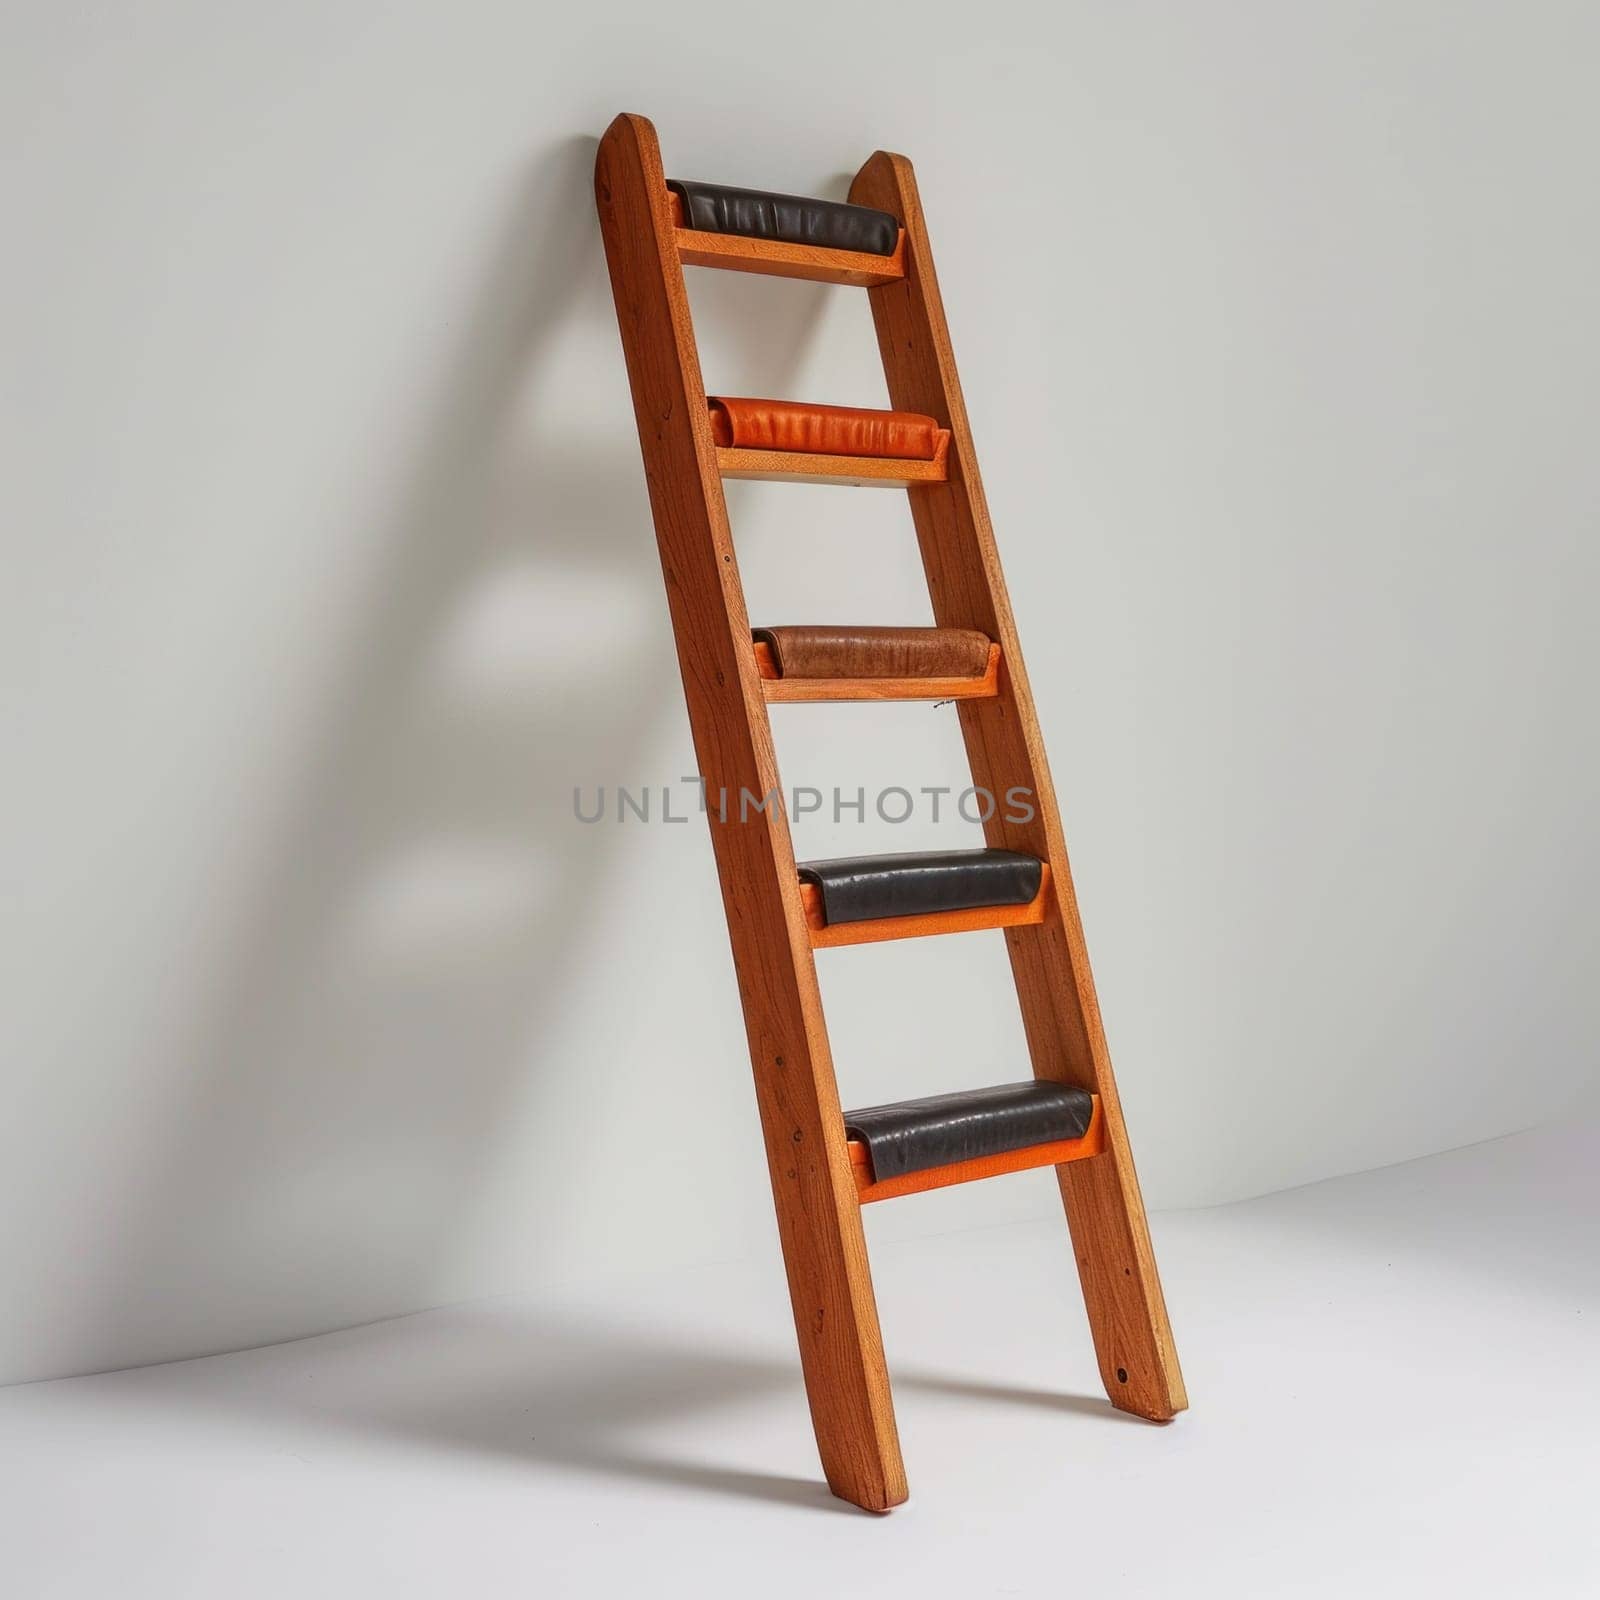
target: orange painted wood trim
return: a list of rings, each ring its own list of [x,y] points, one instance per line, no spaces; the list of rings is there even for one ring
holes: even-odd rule
[[[873,287],[904,278],[905,233],[900,229],[894,251],[889,256],[691,229],[685,226],[681,196],[669,190],[669,204],[680,261],[687,265],[859,287]]]
[[[873,1177],[870,1154],[864,1142],[849,1139],[847,1146],[861,1204],[869,1203],[1046,1166],[1055,1166],[1100,1155],[1104,1150],[1104,1130],[1099,1097],[1095,1097],[1090,1123],[1082,1138],[1052,1142],[897,1176],[878,1183]]]
[[[814,949],[874,943],[900,939],[1039,924],[1045,920],[1051,892],[1050,869],[1047,863],[1042,864],[1039,890],[1033,900],[1026,904],[971,908],[939,913],[885,918],[829,925],[824,921],[821,888],[806,880],[800,883],[800,896]]]
[[[782,678],[768,642],[761,640],[753,643],[757,667],[769,703],[804,702],[895,701],[940,701],[992,697],[998,693],[1000,646],[991,644],[985,673],[977,677],[920,677],[857,679],[841,678]]]
[[[950,432],[941,429],[933,459],[917,459],[758,450],[716,446],[716,458],[723,478],[792,482],[831,482],[858,487],[902,487],[916,484],[941,483],[946,480]]]

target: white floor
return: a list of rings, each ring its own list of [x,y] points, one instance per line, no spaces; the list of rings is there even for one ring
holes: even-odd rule
[[[0,1593],[10,1600],[374,1596],[804,1595],[1363,1596],[1593,1596],[1600,1593],[1599,1125],[1535,1133],[1233,1207],[1157,1218],[1156,1237],[1194,1409],[1166,1429],[1123,1418],[1102,1401],[1061,1225],[1033,1223],[878,1248],[875,1270],[913,1499],[886,1519],[844,1508],[820,1487],[777,1263],[723,1267],[581,1301],[480,1303],[239,1355],[0,1391]]]

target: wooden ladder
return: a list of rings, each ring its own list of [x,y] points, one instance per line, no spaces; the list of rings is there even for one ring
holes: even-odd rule
[[[988,674],[955,698],[975,787],[998,797],[1017,785],[1032,792],[1031,821],[997,805],[984,828],[988,847],[1025,852],[1046,863],[1036,906],[896,919],[895,936],[1003,926],[1035,1077],[1092,1092],[1095,1119],[1084,1139],[877,1183],[845,1130],[812,952],[830,940],[801,886],[784,811],[707,807],[749,1041],[764,1138],[810,1408],[825,1476],[834,1494],[874,1512],[902,1503],[907,1490],[859,1210],[863,1202],[1022,1166],[1055,1164],[1103,1382],[1114,1406],[1155,1421],[1168,1421],[1187,1403],[1105,1040],[1054,794],[988,514],[911,162],[896,154],[876,152],[854,178],[849,201],[894,215],[903,228],[896,251],[886,257],[681,228],[650,121],[624,113],[606,131],[595,163],[598,206],[698,764],[710,794],[765,796],[781,787],[767,707],[774,699],[950,698],[948,682],[788,684],[767,674],[753,640],[721,482],[729,475],[905,485],[938,626],[982,630],[997,648]],[[939,460],[912,462],[744,451],[715,444],[684,281],[684,264],[866,287],[893,408],[932,416],[949,434]]]

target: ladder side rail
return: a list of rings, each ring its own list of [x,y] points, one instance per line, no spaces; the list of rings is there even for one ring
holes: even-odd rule
[[[906,277],[868,290],[892,407],[932,415],[951,432],[946,483],[911,487],[908,492],[937,625],[981,629],[1002,647],[998,696],[964,701],[957,707],[974,782],[998,801],[984,831],[988,845],[1034,853],[1050,865],[1052,905],[1042,925],[1008,928],[1006,937],[1035,1076],[1087,1089],[1101,1097],[1107,1153],[1057,1168],[1102,1378],[1114,1405],[1154,1420],[1167,1420],[1188,1405],[1104,1034],[1055,797],[991,525],[912,165],[902,156],[879,151],[860,169],[849,199],[897,215],[904,228]],[[1005,791],[1015,784],[1030,789],[1034,814],[1028,821],[1008,821]]]
[[[761,681],[753,651],[655,130],[642,116],[618,116],[599,145],[596,195],[700,773],[713,791],[707,807],[757,1088],[757,1097],[809,1403],[828,1485],[842,1498],[881,1511],[907,1498],[855,1184],[788,827],[781,801],[740,821],[738,792],[764,797],[780,784]],[[715,793],[724,786],[730,797],[728,820],[719,821]]]

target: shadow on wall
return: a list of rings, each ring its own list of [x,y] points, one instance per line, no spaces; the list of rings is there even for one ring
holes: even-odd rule
[[[172,1120],[163,1157],[121,1209],[116,1271],[95,1312],[100,1367],[164,1360],[301,1335],[438,1302],[511,1109],[542,1132],[513,1158],[579,1171],[561,1127],[541,1114],[553,1086],[583,1066],[548,1058],[600,936],[591,912],[616,864],[617,830],[573,825],[570,790],[578,778],[625,774],[678,693],[643,482],[627,410],[590,425],[554,391],[556,348],[569,331],[605,337],[620,405],[628,404],[591,191],[594,139],[565,140],[536,163],[421,431],[424,440],[378,541],[373,579],[293,806],[193,1045],[192,1101]],[[801,297],[762,334],[795,361],[817,315],[818,296]]]

